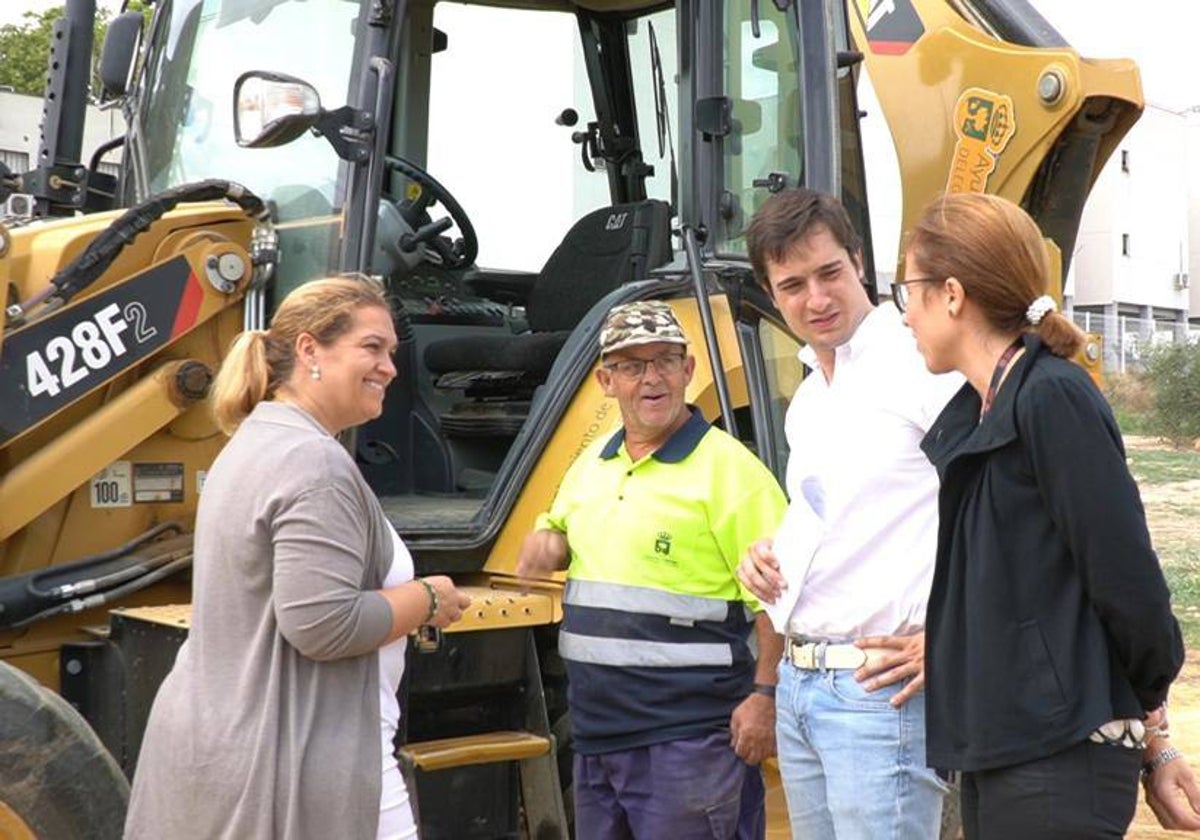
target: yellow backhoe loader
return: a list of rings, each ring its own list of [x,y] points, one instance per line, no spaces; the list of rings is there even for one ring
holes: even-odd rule
[[[211,378],[237,332],[263,326],[283,293],[318,276],[355,271],[382,278],[396,304],[399,373],[381,416],[344,440],[414,556],[418,574],[447,573],[474,590],[471,611],[439,639],[421,639],[409,657],[402,750],[425,838],[569,837],[570,744],[562,664],[556,652],[561,579],[521,592],[512,576],[518,546],[580,448],[615,429],[620,414],[592,379],[601,315],[620,301],[666,299],[693,338],[699,365],[687,398],[781,475],[787,456],[782,413],[802,374],[795,339],[752,278],[742,235],[750,215],[771,192],[799,183],[840,195],[863,233],[871,233],[863,127],[891,135],[900,174],[902,225],[940,190],[987,190],[1021,202],[1035,218],[1063,271],[1091,183],[1142,107],[1139,77],[1131,62],[1083,60],[1025,0],[480,0],[160,0],[110,22],[95,94],[123,111],[127,132],[80,161],[95,0],[70,0],[54,34],[39,164],[29,172],[0,171],[0,797],[0,837],[118,837],[149,704],[188,629],[190,533],[208,467],[224,443],[205,402]],[[876,297],[876,264],[890,272],[899,255],[874,253],[867,237],[866,283]],[[861,112],[857,86],[869,75],[882,113]],[[771,792],[772,836],[785,836],[778,790]]]

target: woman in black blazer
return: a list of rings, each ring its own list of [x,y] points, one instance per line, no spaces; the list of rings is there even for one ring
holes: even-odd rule
[[[928,608],[926,648],[928,762],[939,769],[963,771],[963,810],[966,838],[1121,838],[1135,814],[1139,773],[1145,774],[1147,798],[1164,826],[1200,829],[1200,789],[1166,732],[1166,694],[1183,661],[1183,643],[1117,427],[1104,398],[1084,370],[1066,359],[1080,348],[1084,336],[1047,295],[1050,269],[1039,227],[1015,204],[991,195],[957,194],[942,197],[925,210],[908,240],[904,281],[894,284],[894,296],[932,373],[960,370],[968,381],[935,422],[922,446],[941,477],[937,565]]]

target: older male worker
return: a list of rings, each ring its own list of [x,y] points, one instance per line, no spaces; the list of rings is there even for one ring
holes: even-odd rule
[[[792,504],[810,506],[820,538],[803,557],[796,543],[779,540],[777,559],[770,540],[758,541],[740,565],[742,581],[769,604],[784,594],[793,598],[777,695],[777,742],[780,766],[794,837],[839,839],[937,838],[945,785],[925,763],[924,708],[924,620],[936,553],[938,478],[918,445],[962,379],[929,375],[911,335],[891,307],[875,309],[864,287],[860,239],[842,206],[834,197],[804,189],[779,192],[764,203],[746,229],[752,267],[791,329],[806,343],[799,358],[810,369],[790,404],[784,425],[790,449],[786,481]],[[795,579],[787,581],[780,572],[780,558]]]
[[[708,424],[683,396],[696,367],[679,324],[667,303],[648,301],[618,306],[609,313],[600,335],[601,365],[595,374],[606,395],[617,400],[624,426],[582,452],[567,472],[549,512],[542,515],[520,551],[517,574],[529,578],[568,568],[559,651],[566,663],[573,744],[575,824],[579,840],[631,838],[760,838],[764,835],[763,786],[757,764],[773,752],[775,679],[782,641],[737,581],[737,563],[756,537],[775,528],[787,504],[772,474],[737,440]],[[752,625],[758,640],[757,664],[749,642]]]

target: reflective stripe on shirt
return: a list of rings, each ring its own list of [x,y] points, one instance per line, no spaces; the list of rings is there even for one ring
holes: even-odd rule
[[[691,621],[724,621],[729,614],[730,602],[725,600],[670,592],[651,588],[614,583],[573,579],[568,579],[563,602],[571,605],[641,613]]]
[[[679,667],[732,666],[733,654],[728,643],[669,643],[620,638],[607,638],[579,635],[562,630],[559,635],[558,650],[563,659],[581,663],[619,667]]]

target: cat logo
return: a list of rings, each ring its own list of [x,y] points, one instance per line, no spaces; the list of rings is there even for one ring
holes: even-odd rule
[[[628,213],[627,211],[610,215],[607,220],[605,225],[605,229],[611,231],[620,229],[624,226]]]
[[[671,545],[671,535],[667,532],[659,532],[656,536],[654,547],[654,553],[669,556]]]

